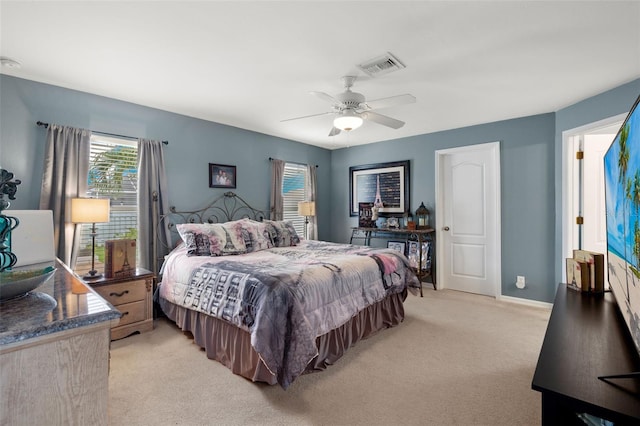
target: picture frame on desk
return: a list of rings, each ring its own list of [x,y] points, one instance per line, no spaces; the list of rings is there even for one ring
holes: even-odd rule
[[[419,243],[416,241],[409,241],[408,244],[407,257],[409,261],[410,266],[414,268],[417,268],[419,263],[418,261],[419,255]]]
[[[430,269],[431,267],[432,260],[431,255],[431,241],[423,241],[422,246],[422,254],[421,265],[422,269]]]
[[[403,254],[405,254],[405,242],[399,241],[388,241],[387,244],[387,248],[391,248],[389,249],[395,250]]]
[[[419,252],[419,243],[416,241],[409,241],[408,244],[408,254],[413,254],[417,255]]]
[[[418,267],[418,259],[420,251],[420,243],[417,241],[409,241],[408,243],[407,256],[412,267]],[[431,265],[430,248],[430,241],[423,241],[422,246],[421,269],[429,269]]]
[[[359,213],[358,226],[362,228],[371,228],[376,226],[376,222],[373,219],[373,214],[372,210],[373,206],[373,203],[359,203]]]
[[[375,203],[378,191],[383,205],[379,210],[380,215],[402,216],[410,207],[409,191],[410,161],[402,161],[355,166],[349,167],[350,216],[359,216],[359,203],[364,202]]]
[[[129,277],[135,274],[136,268],[136,240],[132,239],[120,239],[116,240],[109,240],[105,241],[105,261],[104,274],[105,278],[116,278]]]

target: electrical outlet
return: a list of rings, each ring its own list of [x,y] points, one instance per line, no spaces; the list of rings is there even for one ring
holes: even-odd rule
[[[517,276],[517,279],[516,284],[517,288],[522,289],[525,287],[525,277],[523,276]]]

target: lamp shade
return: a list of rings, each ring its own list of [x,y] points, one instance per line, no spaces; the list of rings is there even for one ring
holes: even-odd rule
[[[306,201],[304,202],[299,202],[298,205],[298,214],[301,216],[316,216],[315,202],[311,201]]]
[[[71,223],[96,223],[109,222],[110,208],[110,199],[82,198],[75,198],[71,200]]]
[[[359,128],[363,123],[363,119],[358,115],[354,112],[350,110],[346,110],[341,115],[336,118],[333,123],[334,127],[344,131],[349,131]]]

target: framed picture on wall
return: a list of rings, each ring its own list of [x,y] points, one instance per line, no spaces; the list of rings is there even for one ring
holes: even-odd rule
[[[349,167],[349,176],[350,216],[358,216],[360,203],[379,203],[383,205],[379,210],[379,214],[392,216],[401,215],[408,210],[410,205],[409,194],[409,160],[403,161],[355,166]]]
[[[209,188],[236,188],[236,166],[217,164],[209,163]]]

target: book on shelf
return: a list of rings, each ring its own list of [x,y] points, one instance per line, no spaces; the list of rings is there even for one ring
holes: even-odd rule
[[[136,240],[132,239],[121,239],[117,240],[109,240],[105,241],[105,278],[115,278],[126,277],[134,275],[136,267]]]
[[[585,250],[574,249],[573,252],[573,258],[579,261],[585,262],[588,264],[589,274],[589,291],[595,293],[600,293],[604,292],[604,270],[605,266],[604,261],[604,254]]]
[[[590,284],[589,268],[587,263],[573,258],[566,258],[566,273],[567,277],[566,283],[569,288],[576,290],[588,292]]]

